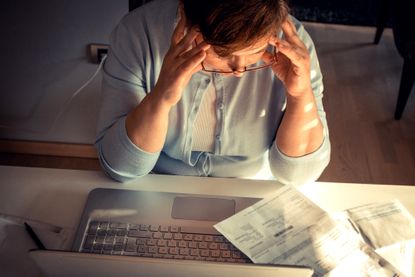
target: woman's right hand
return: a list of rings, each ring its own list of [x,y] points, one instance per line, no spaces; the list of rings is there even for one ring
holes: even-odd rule
[[[184,16],[182,15],[180,20],[173,33],[170,47],[164,59],[158,80],[152,92],[159,100],[170,107],[176,105],[181,98],[184,89],[193,74],[202,69],[201,63],[206,58],[206,50],[211,46],[204,42],[203,42],[195,46],[194,42],[197,36],[200,36],[200,32],[195,28],[191,28],[189,32],[186,35],[186,21]]]

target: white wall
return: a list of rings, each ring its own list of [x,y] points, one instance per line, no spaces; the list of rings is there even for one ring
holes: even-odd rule
[[[29,1],[2,0],[0,6],[0,138],[77,143],[94,143],[95,129],[99,101],[101,74],[80,94],[75,97],[51,130],[53,122],[75,90],[81,86],[95,71],[98,65],[90,63],[87,54],[87,44],[92,43],[108,43],[109,34],[122,17],[128,12],[128,0],[51,0]]]

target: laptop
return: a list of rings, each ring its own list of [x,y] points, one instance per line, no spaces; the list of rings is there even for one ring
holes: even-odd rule
[[[261,265],[255,264],[214,229],[213,225],[256,203],[260,198],[237,197],[129,190],[97,188],[90,192],[76,233],[71,252],[38,250],[30,252],[31,256],[47,276],[96,276],[246,276],[276,276],[299,277],[312,276],[313,270],[304,266],[270,265]]]

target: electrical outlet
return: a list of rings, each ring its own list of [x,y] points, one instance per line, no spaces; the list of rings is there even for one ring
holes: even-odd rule
[[[90,60],[93,63],[99,63],[101,62],[103,57],[108,53],[108,49],[109,45],[107,44],[95,44],[93,43],[88,45],[88,52]]]

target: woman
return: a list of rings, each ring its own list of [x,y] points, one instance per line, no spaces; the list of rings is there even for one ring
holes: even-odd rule
[[[286,2],[282,0],[200,0],[155,0],[135,10],[123,18],[111,35],[109,55],[104,67],[103,96],[96,145],[103,168],[113,178],[119,181],[127,181],[152,172],[182,175],[257,178],[259,172],[270,172],[277,181],[284,183],[299,184],[316,180],[328,164],[330,157],[330,146],[322,98],[323,84],[315,49],[310,37],[299,22],[289,15]]]

